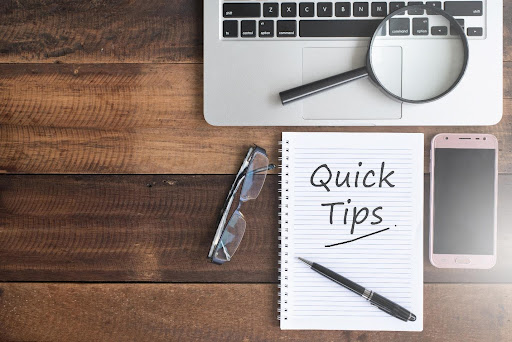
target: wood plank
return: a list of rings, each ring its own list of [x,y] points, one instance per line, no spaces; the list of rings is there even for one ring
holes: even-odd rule
[[[270,175],[259,199],[244,206],[248,227],[241,245],[233,261],[222,266],[212,265],[205,260],[215,229],[216,219],[233,176],[175,176],[171,175],[145,176],[20,176],[2,175],[0,181],[0,281],[34,281],[195,282],[277,282],[277,175]],[[498,264],[491,270],[441,270],[430,265],[427,252],[428,234],[428,220],[425,221],[425,282],[512,283],[512,213],[509,209],[512,203],[512,175],[501,175],[500,180],[499,203]],[[426,177],[425,186],[427,200],[429,185]],[[429,211],[426,199],[425,218]]]
[[[85,61],[90,63],[103,62],[202,62],[202,21],[203,3],[198,0],[144,0],[128,1],[124,0],[108,1],[104,0],[86,1],[54,0],[44,1],[22,0],[3,0],[0,5],[0,62],[7,63],[46,62],[50,63],[55,62],[76,63]]]
[[[247,214],[252,223],[247,230],[247,237],[253,234],[256,239],[244,241],[245,251],[240,254],[240,263],[234,263],[223,268],[207,263],[206,256],[215,231],[215,222],[222,205],[231,177],[135,176],[120,177],[40,176],[14,178],[0,177],[2,193],[2,205],[0,221],[0,258],[5,257],[11,261],[1,263],[1,280],[19,279],[22,273],[26,274],[25,280],[36,281],[163,281],[183,282],[188,281],[236,281],[242,279],[246,281],[272,281],[277,279],[277,214],[277,198],[268,186],[265,190],[266,201],[259,201],[251,206],[254,212]],[[271,217],[254,215],[258,213],[272,213]],[[261,228],[267,226],[266,234],[258,234]],[[259,260],[258,264],[251,260],[256,254]]]
[[[154,341],[313,341],[419,341],[423,342],[430,341],[508,341],[512,339],[512,285],[424,285],[424,332],[300,331],[280,331],[276,317],[277,287],[272,284],[235,284],[231,285],[211,284],[194,285],[183,284],[52,284],[0,283],[0,339],[12,341],[81,341],[85,340],[106,341],[147,340]]]
[[[504,94],[504,98],[508,98],[508,99],[512,98],[512,63],[504,63],[504,75],[503,80]]]
[[[98,62],[202,62],[202,1],[196,0],[107,1],[101,0],[86,2],[63,0],[35,1],[18,0],[5,0],[0,3],[0,63],[41,62],[91,63]],[[504,0],[504,61],[512,61],[512,6],[509,0]]]
[[[48,281],[138,281],[195,282],[261,282],[277,281],[277,175],[270,179],[272,186],[263,188],[263,199],[247,205],[246,219],[250,222],[245,235],[248,239],[243,241],[237,263],[230,263],[221,267],[208,263],[206,257],[214,234],[217,217],[233,178],[229,176],[18,176],[0,176],[0,260],[0,280]]]
[[[504,0],[504,43],[504,61],[512,61],[512,2],[509,0]]]
[[[0,162],[0,169],[12,173],[123,173],[234,174],[249,145],[255,143],[268,149],[270,160],[277,161],[277,144],[281,131],[362,131],[361,127],[295,127],[291,128],[273,127],[212,127],[204,121],[202,106],[202,66],[182,64],[92,64],[75,66],[59,64],[0,64]],[[483,127],[363,127],[364,131],[425,132],[425,165],[428,165],[428,152],[431,138],[439,132],[477,132],[494,133],[501,142],[500,172],[512,173],[512,100],[505,100],[505,117],[497,126]],[[510,81],[504,94],[511,95]],[[511,63],[507,63],[507,76],[511,71]]]

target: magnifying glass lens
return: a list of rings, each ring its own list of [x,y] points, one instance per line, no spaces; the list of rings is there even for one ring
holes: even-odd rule
[[[368,57],[370,76],[390,94],[408,102],[420,102],[433,100],[447,93],[458,83],[464,72],[466,65],[465,39],[463,30],[453,25],[451,21],[439,14],[432,15],[422,8],[414,11],[408,10],[401,11],[390,17],[381,24],[378,32],[371,44]]]

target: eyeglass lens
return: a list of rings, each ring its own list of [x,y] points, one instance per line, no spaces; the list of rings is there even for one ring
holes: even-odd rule
[[[266,169],[268,165],[268,158],[264,154],[260,152],[256,152],[251,163],[248,168],[247,172],[241,192],[240,199],[244,201],[255,199],[257,198],[262,188],[266,178],[267,173]],[[256,170],[260,170],[260,172],[253,172]]]
[[[231,257],[236,251],[241,241],[245,231],[246,226],[246,222],[239,211],[235,211],[228,222],[223,232],[215,251],[215,258],[221,262],[230,261]]]

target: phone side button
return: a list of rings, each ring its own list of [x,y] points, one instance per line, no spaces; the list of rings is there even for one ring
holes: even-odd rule
[[[471,263],[471,260],[469,258],[463,257],[459,257],[455,259],[455,261],[457,264],[461,264],[466,265]]]

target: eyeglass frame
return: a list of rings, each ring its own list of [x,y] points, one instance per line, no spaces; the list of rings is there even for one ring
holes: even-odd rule
[[[247,175],[247,171],[257,152],[260,152],[268,158],[265,149],[255,145],[250,147],[234,180],[219,216],[217,229],[207,257],[210,262],[217,264],[224,264],[215,261],[214,253],[227,226],[228,220],[228,216],[237,192],[243,185]],[[270,171],[277,166],[273,164],[268,164],[266,168],[261,168],[253,171],[253,173],[258,173],[264,171]],[[239,207],[243,201],[240,199],[237,207]],[[243,217],[243,215],[240,211],[241,216]]]

